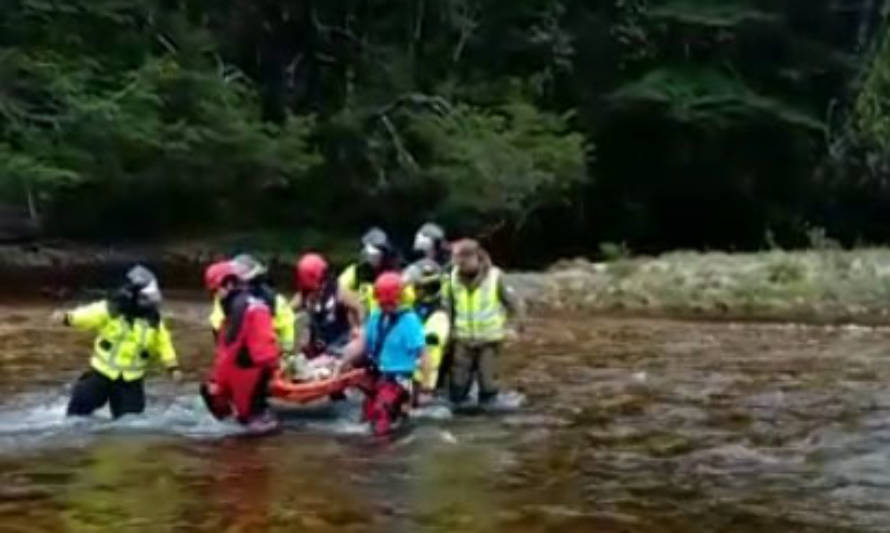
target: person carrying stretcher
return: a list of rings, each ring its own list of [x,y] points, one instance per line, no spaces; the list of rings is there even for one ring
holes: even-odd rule
[[[395,424],[404,419],[411,404],[413,378],[416,371],[427,366],[426,345],[423,324],[414,310],[401,305],[403,287],[400,274],[389,272],[379,276],[374,285],[375,297],[380,306],[370,314],[365,326],[366,349],[363,357],[344,360],[344,366],[361,365],[367,368],[368,376],[361,388],[366,395],[362,410],[363,418],[369,422],[375,435],[385,435],[391,432]]]
[[[327,261],[320,254],[310,253],[301,257],[295,266],[294,277],[297,293],[293,304],[296,309],[308,316],[309,338],[302,348],[303,357],[298,356],[289,363],[291,373],[297,378],[318,379],[326,377],[333,372],[341,360],[354,358],[361,355],[364,349],[364,341],[361,326],[363,318],[363,306],[353,294],[341,288],[330,272]]]
[[[237,262],[223,261],[212,265],[205,271],[205,284],[220,300],[225,315],[218,335],[213,366],[208,380],[201,385],[200,392],[210,412],[218,419],[224,419],[233,415],[239,423],[250,426],[257,431],[268,431],[277,428],[277,420],[268,408],[267,398],[269,381],[278,365],[279,353],[271,310],[265,302],[251,294],[247,284],[247,274]]]

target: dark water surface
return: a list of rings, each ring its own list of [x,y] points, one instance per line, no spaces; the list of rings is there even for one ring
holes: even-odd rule
[[[69,383],[85,368],[91,338],[47,324],[50,308],[39,304],[0,305],[0,531],[266,531],[657,532],[890,531],[890,329],[723,324],[621,319],[536,318],[525,341],[504,357],[504,379],[526,397],[523,406],[497,414],[465,417],[434,409],[420,414],[411,431],[390,442],[374,441],[357,422],[356,403],[286,414],[286,431],[260,440],[238,436],[238,428],[211,420],[202,409],[194,388],[211,356],[203,305],[181,301],[172,304],[176,340],[190,382],[175,386],[158,377],[149,381],[150,407],[146,416],[114,422],[106,418],[69,422],[62,417]]]

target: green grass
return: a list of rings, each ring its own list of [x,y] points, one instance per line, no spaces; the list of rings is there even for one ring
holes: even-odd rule
[[[740,254],[675,252],[656,257],[620,258],[611,263],[595,264],[580,260],[562,262],[545,274],[513,274],[513,282],[526,297],[532,307],[583,310],[598,312],[615,310],[664,314],[830,320],[883,320],[890,312],[890,248],[874,248],[846,251],[833,249],[791,252],[778,250],[765,252]]]

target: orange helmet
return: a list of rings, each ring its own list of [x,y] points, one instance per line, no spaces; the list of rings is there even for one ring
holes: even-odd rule
[[[374,286],[375,296],[378,302],[381,306],[396,307],[400,301],[402,290],[402,284],[401,277],[398,273],[392,272],[385,272],[378,277]]]
[[[295,284],[299,290],[307,292],[320,290],[327,274],[328,270],[328,265],[324,258],[320,255],[315,253],[310,253],[301,257],[295,266],[294,277]]]
[[[229,260],[223,260],[212,264],[205,269],[204,278],[205,287],[209,290],[214,292],[220,289],[228,278],[239,278],[239,269],[236,264]]]

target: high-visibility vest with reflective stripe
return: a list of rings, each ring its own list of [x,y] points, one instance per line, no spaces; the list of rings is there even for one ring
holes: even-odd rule
[[[177,367],[177,359],[170,334],[163,322],[153,325],[144,319],[138,318],[130,322],[122,316],[112,316],[107,301],[100,301],[74,310],[67,315],[69,324],[78,329],[98,332],[90,362],[92,368],[112,380],[122,378],[126,381],[134,381],[143,378],[146,368],[153,358],[159,359],[167,368]]]
[[[296,315],[285,297],[280,294],[276,294],[273,322],[278,344],[283,353],[289,353],[293,351],[295,343]],[[225,315],[219,298],[215,298],[213,302],[213,307],[208,319],[212,330],[215,332],[219,332],[225,319]]]
[[[452,272],[450,287],[454,316],[453,333],[454,339],[469,341],[499,341],[505,338],[506,311],[500,299],[499,288],[501,274],[499,269],[492,267],[478,286],[469,289],[461,280],[456,269]]]
[[[449,340],[450,328],[450,324],[448,314],[444,311],[440,309],[432,313],[426,320],[424,324],[424,328],[427,339],[427,349],[429,360],[429,372],[424,375],[423,368],[418,368],[415,374],[415,381],[419,382],[424,390],[430,390],[435,389],[438,379],[438,375],[445,348]],[[437,341],[436,343],[430,343],[430,340],[434,334]]]
[[[356,264],[352,264],[344,270],[338,278],[338,286],[342,289],[357,294],[362,305],[367,315],[379,308],[374,292],[374,286],[373,282],[361,281],[358,278],[358,268]],[[411,307],[416,299],[414,289],[412,285],[408,284],[403,289],[401,303],[402,307]]]

